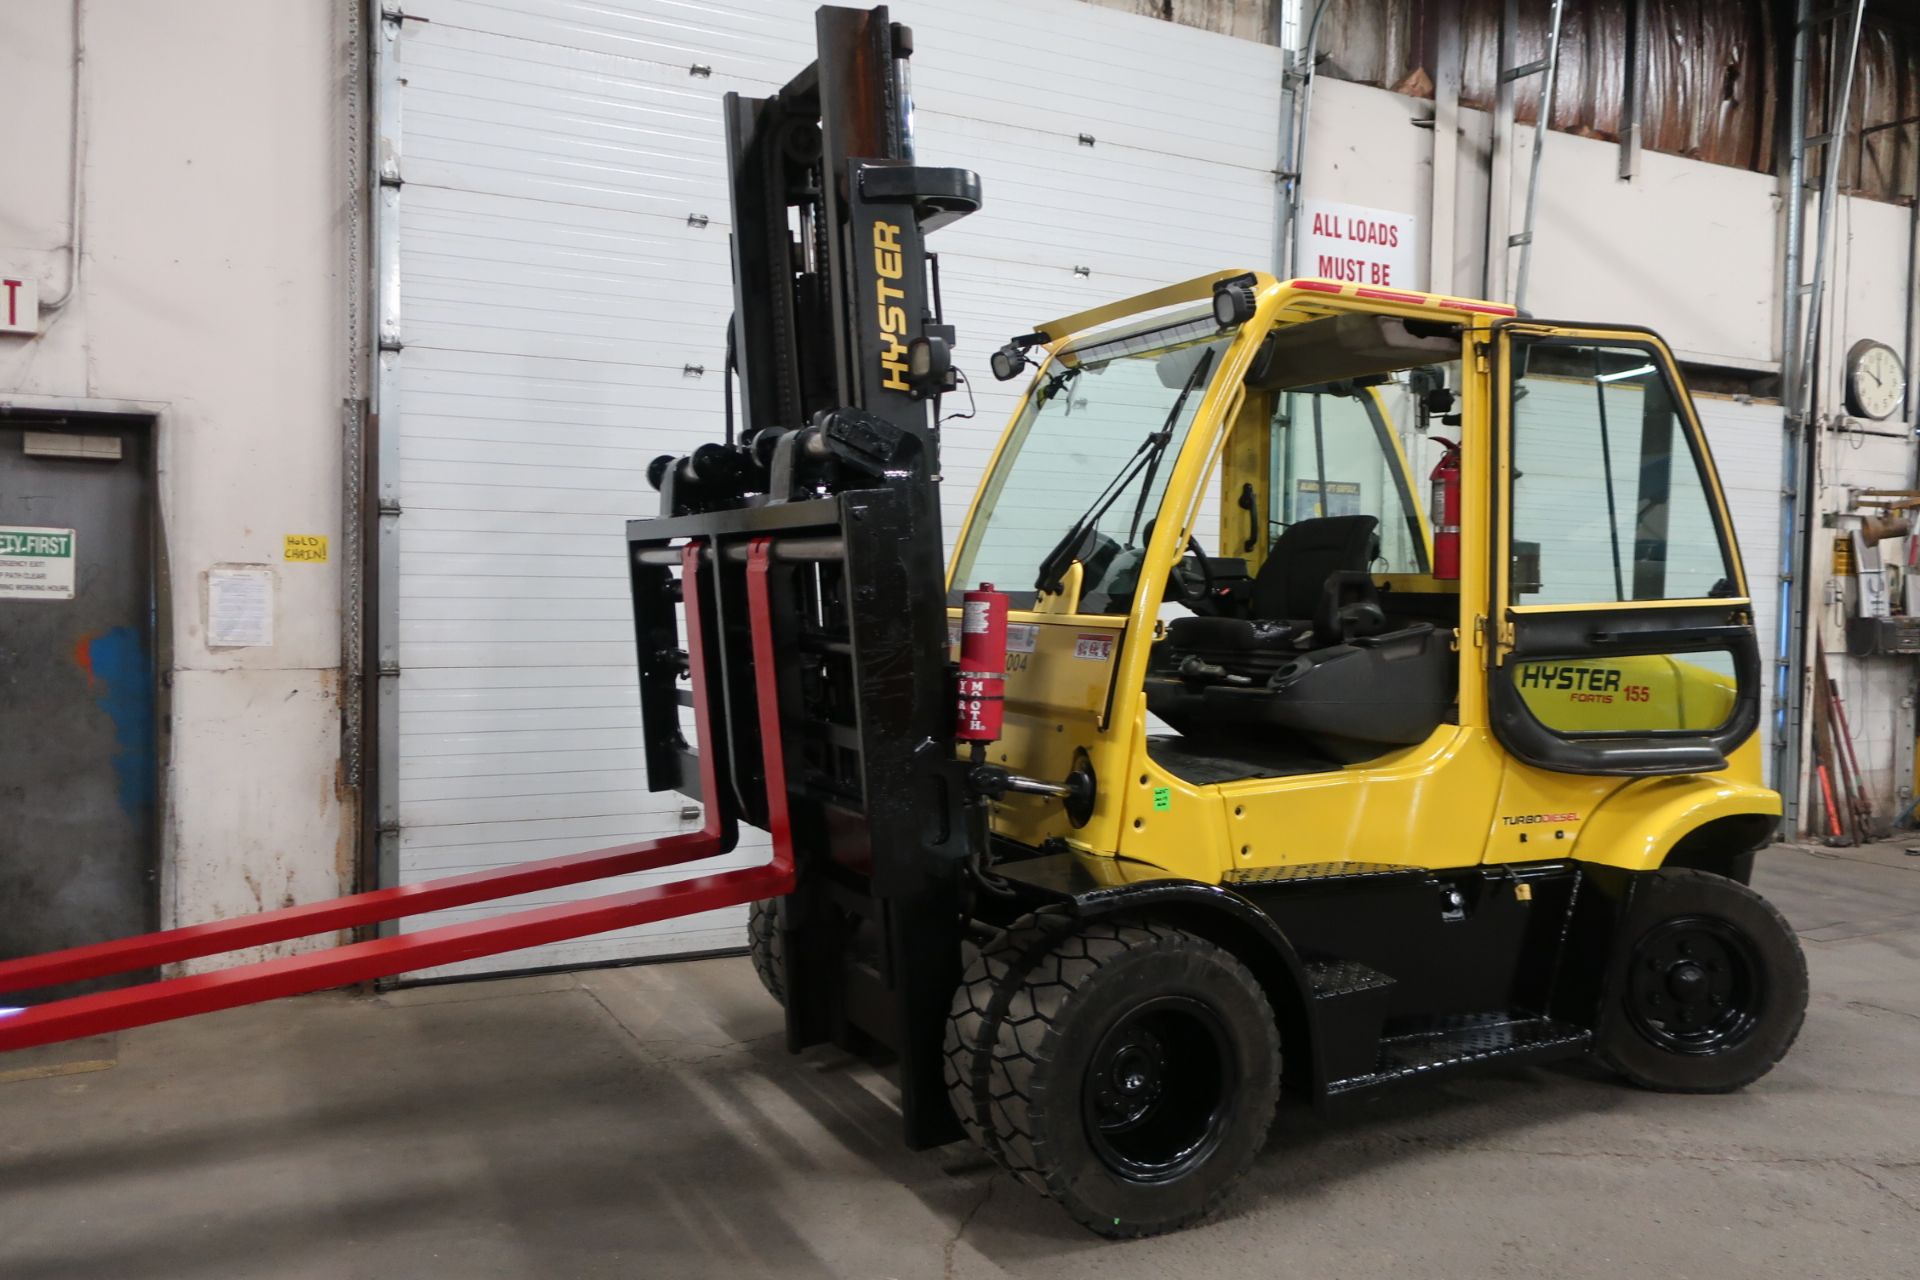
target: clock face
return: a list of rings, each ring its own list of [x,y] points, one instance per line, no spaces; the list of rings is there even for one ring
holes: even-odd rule
[[[1856,416],[1877,420],[1885,419],[1901,407],[1905,390],[1905,377],[1901,362],[1895,351],[1884,344],[1864,339],[1855,345],[1849,353],[1847,368],[1847,397],[1849,410]]]

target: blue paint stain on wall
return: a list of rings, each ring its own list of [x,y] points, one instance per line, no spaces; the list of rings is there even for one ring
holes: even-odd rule
[[[130,816],[145,819],[155,803],[154,697],[151,661],[135,628],[120,626],[87,639],[87,664],[93,697],[113,722],[118,749],[112,762],[118,779],[117,797],[120,808]]]

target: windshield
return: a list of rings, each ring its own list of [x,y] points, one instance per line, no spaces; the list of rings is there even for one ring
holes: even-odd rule
[[[1150,333],[1122,342],[1086,344],[1088,359],[1077,363],[1054,362],[1040,378],[982,493],[955,567],[955,588],[990,581],[1025,606],[1035,599],[1037,580],[1076,559],[1083,563],[1082,611],[1123,612],[1130,602],[1138,566],[1171,473],[1233,332],[1220,333],[1209,321],[1207,339],[1153,343]],[[1171,339],[1193,334],[1192,323],[1156,330]]]

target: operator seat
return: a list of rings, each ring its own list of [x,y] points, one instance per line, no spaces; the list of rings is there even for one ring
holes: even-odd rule
[[[1275,541],[1254,582],[1250,602],[1250,616],[1262,619],[1312,619],[1326,583],[1337,572],[1367,572],[1379,554],[1378,517],[1371,515],[1308,518],[1289,525]]]
[[[1162,645],[1168,657],[1190,655],[1235,672],[1264,679],[1301,648],[1317,628],[1324,629],[1331,620],[1324,617],[1331,585],[1344,581],[1351,587],[1355,574],[1371,583],[1369,567],[1379,554],[1378,518],[1370,515],[1311,518],[1293,523],[1276,539],[1252,584],[1247,618],[1191,616],[1171,621]],[[1383,629],[1369,618],[1352,618],[1352,629],[1362,632]],[[1352,602],[1340,600],[1341,591],[1335,586],[1332,603],[1335,613]],[[1320,642],[1336,643],[1342,636],[1327,635]]]
[[[1319,518],[1296,522],[1277,539],[1253,584],[1248,618],[1190,617],[1174,620],[1155,649],[1146,683],[1149,710],[1190,740],[1294,741],[1334,761],[1352,763],[1425,739],[1446,717],[1453,698],[1453,655],[1449,634],[1421,621],[1389,629],[1369,567],[1378,555],[1378,520],[1373,515]]]

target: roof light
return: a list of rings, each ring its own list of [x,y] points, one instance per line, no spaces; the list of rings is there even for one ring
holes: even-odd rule
[[[1066,352],[1076,363],[1085,364],[1155,350],[1217,335],[1219,326],[1210,312],[1205,317],[1086,345],[1076,345]]]

